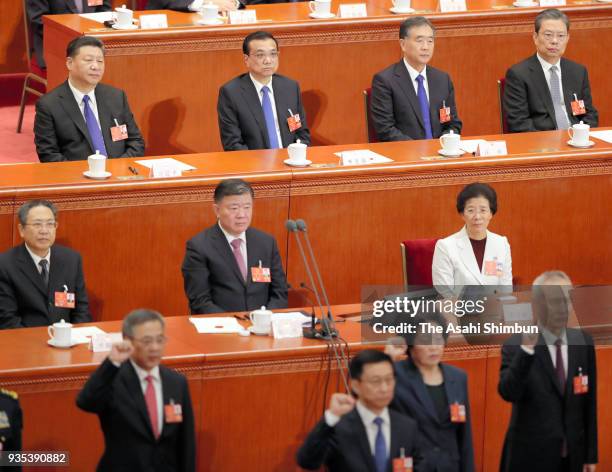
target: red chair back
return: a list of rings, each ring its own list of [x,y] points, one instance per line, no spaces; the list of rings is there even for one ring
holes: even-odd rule
[[[365,118],[367,138],[369,143],[379,142],[378,136],[370,118],[370,106],[371,92],[371,88],[368,88],[363,91],[364,102]]]
[[[500,128],[502,133],[505,134],[509,133],[509,129],[507,121],[506,111],[503,105],[503,99],[505,87],[505,78],[501,78],[497,81],[498,89],[498,99],[500,114]]]
[[[404,287],[407,288],[408,284],[413,285],[418,285],[429,286],[433,285],[432,278],[432,265],[435,246],[438,239],[426,239],[406,240],[401,243],[402,260],[404,280]]]

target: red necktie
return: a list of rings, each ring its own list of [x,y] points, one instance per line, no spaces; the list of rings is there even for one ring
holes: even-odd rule
[[[144,379],[147,381],[147,385],[145,393],[145,400],[154,435],[156,439],[159,437],[158,414],[156,395],[155,390],[153,384],[153,377],[149,375]]]
[[[230,243],[233,249],[233,253],[241,273],[244,280],[247,281],[247,271],[241,249],[242,239],[235,239]]]

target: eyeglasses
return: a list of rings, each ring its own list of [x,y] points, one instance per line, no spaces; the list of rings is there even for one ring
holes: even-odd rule
[[[375,377],[371,379],[367,379],[361,380],[365,383],[372,386],[373,387],[378,388],[382,386],[383,384],[386,385],[393,385],[395,382],[395,378],[394,376],[391,376],[387,377]]]
[[[146,347],[149,347],[153,345],[153,344],[157,344],[162,346],[166,344],[167,340],[167,337],[162,335],[154,338],[152,337],[146,337],[138,339],[134,338],[133,337],[132,341],[140,344]]]
[[[259,52],[261,53],[251,54],[248,56],[253,57],[257,60],[257,61],[262,62],[267,58],[273,61],[277,60],[279,56],[279,52],[277,51],[273,51],[275,52],[268,53],[268,54]]]
[[[566,40],[568,36],[566,33],[556,33],[546,31],[541,35],[548,41],[552,41],[553,39],[557,39],[561,42]]]
[[[22,226],[30,226],[34,228],[35,230],[50,229],[48,230],[56,229],[57,225],[57,221],[53,221],[41,222],[37,221],[33,223],[27,223]]]
[[[479,215],[483,216],[487,215],[491,213],[491,210],[487,208],[483,208],[477,209],[473,208],[469,208],[464,210],[464,214],[467,216],[472,216]]]

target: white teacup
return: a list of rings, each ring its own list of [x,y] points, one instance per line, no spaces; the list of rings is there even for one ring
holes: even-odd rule
[[[48,326],[48,332],[50,339],[52,339],[54,344],[58,346],[71,346],[71,334],[72,324],[65,322],[63,318],[61,321]]]
[[[253,325],[253,330],[259,333],[269,333],[271,328],[272,311],[266,309],[263,305],[261,309],[252,311],[249,315],[249,318]]]
[[[331,0],[315,0],[309,2],[309,7],[311,12],[317,15],[329,15],[331,11]]]
[[[460,149],[460,134],[455,134],[453,130],[448,133],[443,135],[439,138],[440,144],[445,152],[450,153],[458,153]]]
[[[589,141],[589,136],[590,126],[582,122],[574,125],[568,129],[568,133],[573,144],[579,146],[584,146],[588,145]]]
[[[133,11],[127,8],[124,4],[122,7],[115,8],[116,22],[116,26],[122,28],[128,27],[132,26],[133,20]]]
[[[406,11],[410,9],[411,7],[411,1],[409,0],[392,0],[392,3],[396,11]]]
[[[299,142],[290,144],[287,149],[288,151],[289,159],[297,164],[298,163],[302,163],[306,161],[307,157],[307,145],[303,143]]]
[[[199,11],[203,21],[208,22],[216,21],[219,15],[219,10],[217,5],[212,3],[207,3],[203,5]]]
[[[93,176],[100,176],[104,175],[105,171],[105,167],[107,158],[96,150],[96,154],[88,156],[89,173]]]

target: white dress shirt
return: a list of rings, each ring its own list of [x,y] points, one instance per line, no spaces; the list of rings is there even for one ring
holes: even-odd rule
[[[194,0],[188,7],[189,10],[192,11],[199,11],[202,6],[204,2],[203,0]]]
[[[539,61],[543,69],[545,78],[550,92],[550,87],[551,73],[550,71],[551,67],[556,66],[557,68],[557,74],[559,81],[559,88],[562,100],[561,106],[569,124],[571,125],[571,121],[568,116],[566,107],[565,102],[563,89],[562,82],[562,77],[560,63],[560,59],[556,64],[552,64],[546,61],[537,53],[538,62]]]
[[[263,95],[262,90],[265,85],[270,89],[269,95],[274,117],[276,134],[280,148],[283,148],[283,144],[280,132],[279,122],[274,96],[274,92],[272,86],[272,80],[266,85],[259,82],[250,74],[249,75],[256,89],[259,99],[261,105],[262,103]],[[287,110],[287,117],[289,112]]]
[[[50,256],[51,250],[50,248],[46,256],[42,258],[31,251],[31,250],[26,243],[25,245],[26,249],[32,258],[37,269],[39,274],[41,274],[42,270],[41,266],[39,265],[40,261],[44,259],[45,260],[47,261],[47,270],[49,274],[50,272]]]
[[[153,385],[156,397],[158,417],[158,431],[161,435],[164,420],[163,409],[163,396],[161,380],[159,372],[159,366],[154,367],[150,372],[145,371],[130,359],[130,361],[135,370],[141,385],[143,396],[145,395],[148,384],[146,377],[150,375],[153,377]]]
[[[68,80],[68,84],[73,94],[81,112],[85,119],[84,104],[83,99],[85,95],[88,95],[90,99],[90,107],[94,114],[99,126],[101,126],[100,123],[95,94],[95,88],[90,92],[88,94],[84,94],[76,88],[71,84],[70,80]]]
[[[418,84],[416,80],[419,75],[422,75],[424,79],[423,82],[424,87],[428,101],[429,101],[429,94],[427,77],[426,72],[426,65],[423,70],[420,74],[418,71],[409,65],[405,58],[403,60],[406,67],[411,78],[412,84],[415,90],[415,93],[418,97]]]
[[[247,269],[247,274],[249,269],[248,267],[247,248],[246,236],[244,232],[237,236],[234,236],[227,232],[222,226],[220,222],[218,222],[219,227],[225,236],[231,249],[233,254],[233,248],[231,244],[233,240],[238,239],[242,240],[241,249],[242,254],[244,262],[244,265]]]
[[[383,421],[381,427],[385,442],[387,457],[389,457],[390,453],[391,432],[390,425],[390,418],[388,408],[385,407],[381,414],[377,416],[358,400],[356,403],[356,409],[365,427],[372,455],[375,455],[375,444],[378,431],[378,426],[374,423],[374,419],[378,417],[382,418]],[[340,421],[340,417],[334,414],[329,410],[325,410],[325,421],[328,426],[333,427]]]

